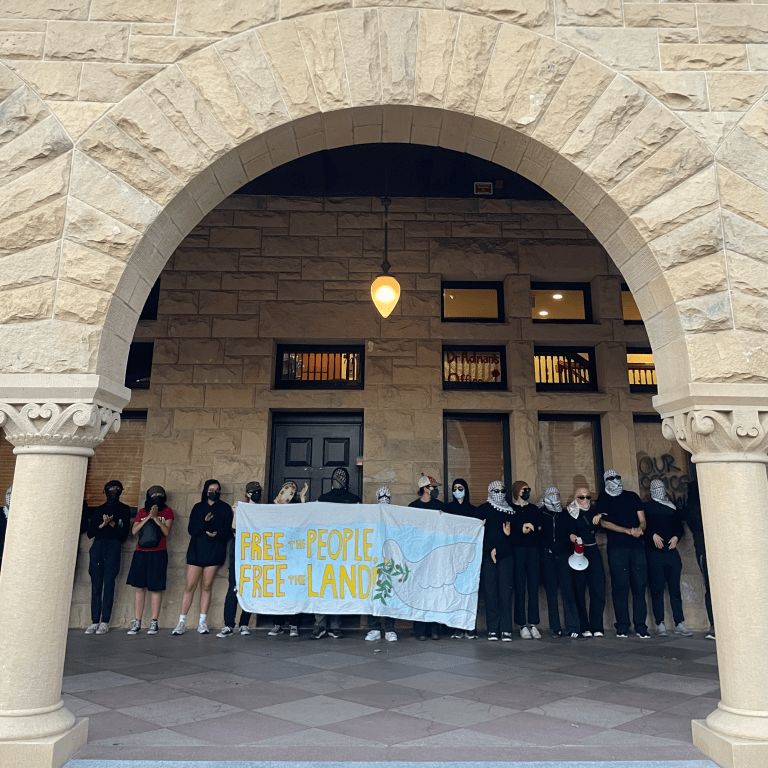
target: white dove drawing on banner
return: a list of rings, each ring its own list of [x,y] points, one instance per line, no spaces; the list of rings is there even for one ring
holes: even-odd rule
[[[404,577],[393,578],[383,572],[379,572],[386,581],[385,594],[393,591],[404,604],[416,609],[441,613],[449,613],[466,609],[467,594],[460,592],[453,586],[460,575],[465,572],[476,556],[476,544],[468,542],[460,542],[435,548],[419,560],[411,561],[407,559],[396,541],[389,539],[382,545],[382,555],[385,562],[395,566],[389,569],[393,576],[400,574],[408,574]]]

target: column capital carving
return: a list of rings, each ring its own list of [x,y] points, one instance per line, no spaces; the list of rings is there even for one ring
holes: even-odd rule
[[[694,463],[711,462],[757,462],[768,463],[768,409],[743,407],[730,409],[694,409],[678,412],[663,419],[662,430],[666,439],[675,440],[686,450],[692,454]]]
[[[15,446],[14,453],[74,453],[91,456],[94,448],[103,442],[109,431],[118,432],[120,425],[120,412],[92,403],[74,403],[58,404],[53,402],[16,404],[0,402],[0,427],[4,428],[6,439]]]

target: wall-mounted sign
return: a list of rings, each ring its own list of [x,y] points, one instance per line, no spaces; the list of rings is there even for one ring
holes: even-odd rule
[[[493,195],[493,182],[474,182],[474,195]]]
[[[443,346],[443,389],[507,389],[505,350],[504,346],[476,346]]]

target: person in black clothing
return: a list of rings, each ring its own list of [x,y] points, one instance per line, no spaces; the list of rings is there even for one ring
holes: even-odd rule
[[[542,639],[537,626],[540,620],[539,607],[539,589],[541,577],[541,564],[539,535],[536,530],[537,508],[528,501],[531,491],[530,485],[524,481],[516,481],[512,488],[512,508],[518,517],[518,521],[512,533],[514,566],[514,622],[518,625],[521,639]]]
[[[124,488],[119,480],[112,480],[105,485],[104,490],[107,500],[104,504],[93,509],[87,526],[87,536],[94,540],[89,553],[89,574],[91,578],[91,625],[85,630],[86,634],[106,634],[109,630],[109,626],[114,600],[115,582],[120,570],[122,545],[127,538],[130,531],[130,507],[119,500]]]
[[[592,511],[591,497],[588,488],[578,488],[574,499],[566,508],[569,518],[568,523],[571,542],[575,544],[579,538],[584,546],[584,555],[590,565],[583,571],[573,570],[572,575],[581,633],[584,637],[603,637],[603,617],[606,601],[606,580],[602,555],[596,541],[596,532],[600,527],[600,517]],[[586,596],[589,592],[589,609],[587,610]]]
[[[609,568],[611,576],[612,599],[616,621],[616,634],[618,638],[626,638],[630,627],[629,606],[629,590],[632,592],[634,630],[641,639],[648,639],[646,594],[647,580],[647,568],[643,535],[646,525],[642,502],[636,493],[624,490],[621,477],[615,470],[609,469],[604,473],[605,493],[600,494],[596,506],[596,513],[601,516],[600,525],[607,530],[607,549]]]
[[[443,511],[445,506],[439,499],[439,484],[432,476],[421,476],[418,485],[418,497],[407,506],[418,509]],[[419,641],[425,641],[428,632],[433,640],[440,640],[440,622],[431,622],[413,621],[413,633]]]
[[[689,638],[694,634],[685,624],[682,605],[681,584],[682,563],[677,545],[684,533],[681,517],[674,503],[668,498],[664,484],[660,479],[653,479],[650,484],[651,499],[644,504],[646,523],[644,536],[645,542],[649,584],[653,610],[659,636],[667,636],[664,620],[664,592],[666,584],[669,593],[675,627],[673,633]]]
[[[444,510],[445,513],[466,517],[477,518],[476,509],[470,502],[468,483],[462,478],[456,478],[452,484],[452,502],[445,504]],[[452,628],[451,638],[456,639],[462,638],[473,639],[477,638],[477,632],[473,630],[464,631],[457,628]]]
[[[500,633],[502,641],[512,641],[513,549],[511,536],[512,522],[509,515],[513,511],[506,500],[506,490],[503,481],[497,480],[489,484],[487,501],[478,508],[476,514],[485,524],[483,543],[483,555],[480,574],[480,588],[484,596],[487,637],[489,641],[498,641]]]
[[[349,474],[346,468],[338,467],[332,474],[331,482],[332,486],[331,491],[321,495],[318,499],[319,502],[325,502],[345,504],[360,504],[362,499],[349,491]],[[331,638],[340,639],[344,636],[340,626],[341,617],[336,615],[315,614],[315,620],[312,639],[320,639],[327,633]]]
[[[693,536],[696,559],[702,575],[705,589],[704,599],[710,626],[705,638],[716,640],[707,563],[706,551],[698,483],[694,481],[688,485],[688,497],[685,512],[685,520]]]
[[[226,637],[234,634],[236,612],[238,604],[235,565],[236,557],[235,550],[236,538],[234,534],[228,543],[228,558],[229,562],[228,581],[228,588],[224,606],[224,626],[216,637]],[[246,502],[253,504],[260,504],[263,487],[256,481],[252,481],[246,484],[245,492]],[[239,625],[239,634],[244,635],[250,635],[250,630],[248,626],[252,615],[251,613],[241,609]],[[233,514],[232,526],[235,533],[237,528],[236,515]]]
[[[576,607],[572,570],[568,564],[568,558],[573,551],[570,544],[569,515],[565,514],[561,504],[559,490],[555,487],[548,487],[539,505],[538,525],[540,534],[543,580],[547,597],[547,604],[550,630],[553,636],[560,637],[567,635],[573,638],[582,638]],[[563,602],[564,630],[560,620],[558,596],[558,588]]]
[[[12,492],[12,486],[7,489],[5,496],[5,505],[0,510],[0,569],[1,567],[7,527],[7,523]]]
[[[207,613],[210,604],[213,581],[219,568],[225,562],[227,551],[227,543],[233,534],[232,529],[233,511],[230,505],[220,500],[221,485],[216,479],[209,479],[204,484],[200,501],[192,508],[188,525],[190,537],[187,553],[187,574],[179,621],[172,634],[179,635],[184,633],[187,613],[198,585],[202,579],[199,622],[197,630],[199,634],[208,634]]]

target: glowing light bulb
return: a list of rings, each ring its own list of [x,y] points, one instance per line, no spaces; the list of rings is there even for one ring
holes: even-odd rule
[[[556,300],[559,300],[563,298],[563,295],[559,293],[555,293],[557,294],[553,294],[552,298]]]
[[[538,313],[541,316],[546,316],[550,313],[547,312],[549,311],[543,310]]]
[[[394,277],[387,275],[382,275],[375,280],[371,287],[371,297],[377,309],[384,318],[388,317],[394,309],[399,300],[401,288],[399,283]]]

